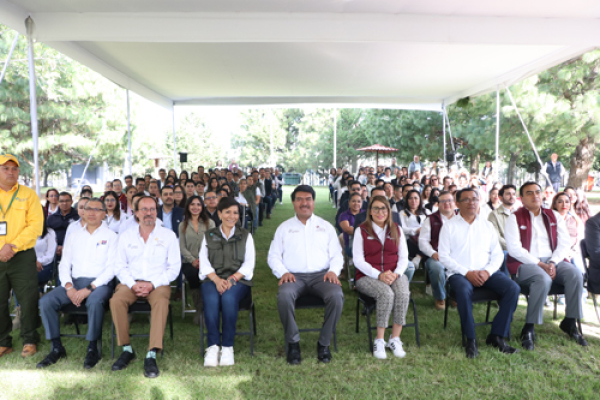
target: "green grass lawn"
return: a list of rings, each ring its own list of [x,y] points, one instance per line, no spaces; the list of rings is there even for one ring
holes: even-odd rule
[[[559,306],[559,321],[553,321],[551,309],[547,309],[544,325],[536,329],[538,338],[535,351],[508,356],[485,346],[485,339],[490,327],[477,327],[480,356],[472,361],[465,358],[461,343],[459,319],[455,309],[450,310],[448,329],[443,330],[443,312],[434,310],[432,298],[424,295],[424,284],[411,283],[411,292],[417,304],[421,335],[421,348],[416,346],[414,329],[406,329],[401,335],[407,355],[404,359],[395,359],[389,352],[387,360],[376,360],[368,350],[365,317],[360,317],[361,331],[355,334],[356,294],[344,283],[346,301],[343,314],[338,326],[338,351],[329,365],[318,364],[316,358],[317,332],[301,333],[302,365],[291,367],[285,361],[283,333],[276,306],[277,281],[266,262],[267,252],[276,227],[294,213],[288,196],[292,189],[286,186],[284,204],[278,205],[273,215],[256,234],[257,260],[253,293],[256,306],[258,333],[255,343],[255,357],[249,355],[249,337],[237,336],[235,348],[235,367],[205,369],[200,351],[198,326],[192,324],[191,314],[181,320],[181,302],[173,302],[175,336],[173,342],[166,335],[164,358],[157,357],[162,376],[151,381],[143,377],[143,358],[147,345],[147,338],[132,338],[132,345],[140,357],[124,371],[112,372],[110,353],[110,314],[105,317],[103,360],[91,372],[82,369],[86,341],[69,337],[63,340],[69,357],[41,372],[34,367],[49,350],[49,342],[41,341],[37,356],[23,360],[18,353],[22,344],[18,337],[14,342],[16,352],[0,359],[0,399],[292,399],[390,399],[394,398],[455,399],[600,399],[599,365],[596,357],[600,357],[600,327],[590,304],[586,304],[584,330],[590,346],[584,349],[572,342],[557,328],[564,309]],[[327,200],[327,189],[318,187],[315,213],[332,221],[336,212]],[[301,310],[296,314],[300,327],[317,327],[322,319],[322,310]],[[526,304],[523,298],[514,316],[512,346],[521,347],[516,338],[524,322]],[[146,333],[149,327],[146,317],[137,316],[132,325],[132,332]],[[476,320],[484,320],[485,305],[474,305]],[[239,328],[248,330],[248,313],[240,312]],[[422,271],[418,271],[414,280],[422,280]],[[65,326],[64,332],[73,332],[74,328]],[[410,309],[407,323],[413,321]]]

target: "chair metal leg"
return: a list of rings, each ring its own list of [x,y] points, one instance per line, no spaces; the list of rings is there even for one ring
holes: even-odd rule
[[[359,315],[360,301],[361,300],[357,299],[356,314],[356,333],[359,333]],[[600,318],[599,319],[600,321]]]
[[[253,333],[254,335],[253,318],[253,307],[251,307],[249,313],[249,328],[250,344],[250,348],[251,356],[253,356],[253,346],[254,338]]]
[[[448,328],[447,327],[448,312],[450,300],[450,297],[448,296],[445,302],[445,306],[444,321],[444,329]]]
[[[491,305],[491,301],[488,301],[487,305],[486,316],[485,323],[489,322],[489,318]]]
[[[371,352],[371,347],[373,343],[372,334],[372,329],[370,319],[371,314],[367,308],[365,314],[366,318],[368,335],[368,351]]]
[[[252,303],[251,309],[252,315],[252,319],[254,335],[256,336],[257,334],[256,314],[255,309],[254,303]]]
[[[416,306],[416,304],[412,298],[410,300],[411,304],[412,302],[414,319],[415,328],[416,342],[418,347],[420,347],[420,337],[418,321]]]
[[[78,320],[77,322],[78,315],[73,315],[74,321],[75,326],[77,335],[80,335],[80,330]]]
[[[185,319],[186,303],[186,283],[185,276],[182,276],[182,319]]]
[[[554,295],[554,305],[553,320],[557,320],[557,313],[558,299],[558,295]]]

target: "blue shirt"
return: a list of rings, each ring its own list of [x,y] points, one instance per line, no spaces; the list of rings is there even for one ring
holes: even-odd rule
[[[166,229],[167,228],[172,231],[173,229],[171,216],[173,211],[169,212],[171,213],[166,213],[163,207],[163,225]]]

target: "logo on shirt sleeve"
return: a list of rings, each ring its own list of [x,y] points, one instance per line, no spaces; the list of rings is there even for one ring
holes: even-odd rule
[[[520,225],[520,229],[522,230],[526,230],[527,228],[527,227],[522,225],[521,227]]]

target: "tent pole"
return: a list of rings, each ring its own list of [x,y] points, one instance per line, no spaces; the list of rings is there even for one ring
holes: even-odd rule
[[[126,89],[127,109],[127,120],[128,142],[128,157],[127,155],[128,167],[129,175],[132,175],[132,153],[131,130],[130,107],[130,96],[129,89]]]
[[[444,102],[442,102],[443,122],[443,164],[446,170],[448,172],[448,168],[446,156],[446,132],[445,113]]]
[[[495,159],[495,163],[496,173],[499,179],[500,176],[499,173],[500,172],[499,165],[499,147],[500,125],[500,102],[499,85],[497,85],[497,92],[496,101],[497,105],[496,112],[496,136]]]
[[[534,143],[530,135],[527,127],[523,120],[519,110],[509,88],[505,86],[505,89],[508,94],[513,106],[514,107],[519,118],[526,133],[537,160],[540,166],[540,173],[546,178],[548,185],[552,185],[550,180],[544,169],[544,165],[541,160],[538,153]]]
[[[176,145],[177,147],[176,140],[175,118],[175,105],[173,102],[172,120],[173,140],[173,161],[174,169],[178,168],[177,167],[177,150]]]
[[[334,109],[333,122],[333,167],[337,169],[337,109]]]
[[[12,55],[18,41],[19,36],[18,32],[15,37],[11,47],[5,63],[1,73],[0,76],[0,84],[2,83],[8,66],[11,60]]]
[[[31,126],[33,141],[34,175],[34,179],[37,195],[40,196],[40,182],[39,165],[38,142],[38,128],[37,105],[36,82],[33,42],[34,26],[34,21],[28,16],[25,22],[28,39],[28,60],[29,78],[30,100],[30,106]]]

